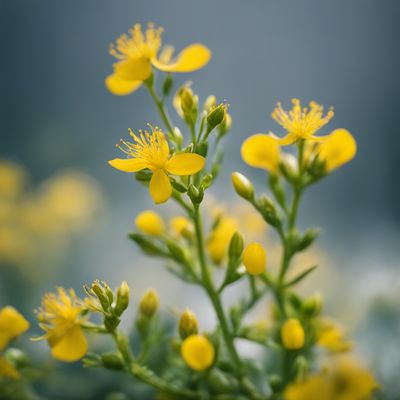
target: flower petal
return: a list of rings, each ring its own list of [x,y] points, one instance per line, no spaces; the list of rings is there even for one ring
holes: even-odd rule
[[[277,139],[265,134],[256,134],[245,140],[241,148],[241,154],[244,161],[249,165],[253,167],[265,169],[271,172],[275,172],[277,168],[280,156],[280,148]]]
[[[128,59],[114,64],[114,70],[117,75],[122,79],[133,81],[143,81],[147,79],[151,74],[151,65],[150,61],[146,58],[143,57],[138,59]]]
[[[183,153],[177,154],[172,156],[165,167],[168,172],[174,175],[191,175],[196,173],[203,169],[205,164],[205,158],[195,153]]]
[[[160,70],[167,72],[189,72],[197,70],[205,66],[209,61],[211,57],[211,51],[205,46],[201,44],[192,44],[181,51],[174,62],[168,64],[156,59],[152,60],[153,65]]]
[[[166,174],[162,169],[158,169],[153,172],[152,177],[150,181],[149,188],[150,194],[156,204],[160,204],[166,202],[172,194],[172,187],[169,178]]]
[[[78,360],[82,358],[86,353],[88,349],[88,345],[87,340],[80,326],[74,326],[66,332],[64,336],[52,346],[52,355],[57,359],[61,361],[68,362],[73,362]]]
[[[109,161],[107,162],[113,167],[121,171],[126,172],[136,172],[149,167],[147,162],[143,160],[138,158],[134,158],[122,159],[117,158]]]
[[[114,73],[114,74],[108,76],[105,80],[105,84],[107,88],[112,94],[121,96],[123,95],[127,95],[133,92],[138,89],[141,85],[143,81],[134,81],[122,79],[118,75]]]
[[[325,162],[325,167],[328,172],[333,170],[352,160],[357,152],[357,145],[353,136],[346,129],[335,129],[332,133],[325,137],[324,141],[318,145],[317,153],[320,159]]]
[[[6,306],[0,310],[0,351],[8,344],[8,342],[28,329],[30,325],[29,323],[17,310],[10,306]]]
[[[288,133],[285,137],[281,138],[277,136],[273,135],[272,137],[278,142],[280,146],[285,146],[290,145],[296,142],[299,138],[296,134],[290,133]]]

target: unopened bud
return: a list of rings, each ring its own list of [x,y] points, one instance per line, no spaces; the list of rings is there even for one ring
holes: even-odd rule
[[[182,314],[180,318],[178,326],[179,334],[182,340],[183,340],[190,336],[190,335],[197,334],[198,332],[198,321],[196,316],[191,310],[187,309],[182,313]]]
[[[213,95],[211,95],[207,97],[203,105],[203,110],[207,111],[207,112],[212,108],[216,106],[216,101],[217,103],[216,97]]]
[[[239,232],[235,232],[231,239],[229,246],[229,252],[228,250],[229,258],[232,260],[237,260],[242,254],[244,246],[244,241],[243,237]]]
[[[180,147],[182,146],[183,142],[183,136],[179,128],[177,127],[175,127],[173,132],[175,141],[178,145]]]
[[[294,318],[289,318],[283,325],[281,329],[281,336],[282,342],[285,348],[291,350],[298,350],[304,346],[305,338],[305,334],[304,329],[301,324],[300,321]]]
[[[198,188],[192,184],[191,184],[188,189],[188,194],[190,198],[194,204],[199,204],[202,202],[204,195],[204,191],[201,187],[199,188]]]
[[[172,240],[168,239],[166,242],[166,244],[171,255],[176,261],[181,262],[185,262],[187,258],[184,249],[176,242]]]
[[[232,182],[235,190],[238,195],[247,200],[249,200],[253,199],[254,195],[254,187],[251,181],[246,177],[242,174],[238,172],[234,172],[231,176]]]
[[[207,117],[207,121],[208,129],[210,130],[214,128],[223,122],[224,119],[226,114],[227,106],[226,104],[219,104],[219,105],[212,108],[209,112]]]
[[[92,292],[96,295],[104,311],[108,311],[109,308],[111,304],[110,300],[101,282],[96,280],[92,283],[91,288]]]
[[[310,317],[314,317],[319,315],[322,309],[323,305],[323,300],[321,295],[320,294],[316,294],[306,299],[305,299],[302,305],[302,311],[306,316]]]
[[[218,128],[219,134],[221,137],[227,133],[231,128],[232,124],[232,118],[230,114],[226,113],[225,116],[224,120],[222,122],[219,126]]]
[[[124,367],[124,362],[120,354],[118,353],[110,352],[106,352],[101,355],[101,359],[104,366],[106,368],[114,370],[122,370]]]
[[[292,181],[297,177],[298,171],[297,159],[296,158],[293,154],[289,153],[281,153],[279,166],[282,173],[289,181]]]
[[[180,94],[181,106],[184,113],[191,112],[194,105],[194,97],[193,92],[189,87],[185,87],[181,90]]]
[[[123,281],[117,290],[117,296],[116,303],[114,309],[115,314],[119,316],[125,311],[129,304],[130,289],[126,281]]]
[[[173,78],[171,73],[167,74],[163,83],[163,87],[162,88],[163,94],[165,97],[169,95],[171,91],[173,84]]]
[[[141,314],[149,318],[153,317],[153,316],[157,311],[159,307],[159,300],[156,291],[153,289],[149,289],[143,296],[139,304],[139,310]]]
[[[282,385],[282,379],[279,375],[275,374],[274,374],[270,376],[269,381],[271,389],[273,393],[277,393],[281,391]]]
[[[309,247],[315,240],[319,235],[320,234],[320,230],[316,228],[309,228],[302,237],[297,244],[296,249],[298,251],[302,251]]]

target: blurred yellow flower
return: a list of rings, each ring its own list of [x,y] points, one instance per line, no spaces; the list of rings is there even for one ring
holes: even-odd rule
[[[337,359],[329,366],[320,372],[312,375],[301,381],[289,385],[285,391],[284,396],[284,400],[371,400],[373,391],[377,389],[378,385],[372,374],[366,369],[360,366],[355,360],[346,357]]]
[[[258,243],[250,243],[245,249],[243,253],[243,263],[246,268],[247,272],[251,275],[257,275],[262,274],[265,270],[267,257],[266,252],[262,246]]]
[[[184,236],[193,232],[194,228],[193,229],[193,224],[188,218],[181,216],[175,216],[177,217],[173,217],[170,221],[170,225],[173,232],[176,236]]]
[[[194,174],[200,171],[205,165],[205,158],[195,153],[181,153],[170,156],[170,152],[168,143],[162,131],[158,129],[154,129],[151,134],[146,131],[139,131],[140,135],[136,136],[131,129],[130,134],[134,141],[133,143],[127,141],[121,140],[122,144],[117,146],[130,158],[124,159],[117,158],[109,161],[109,164],[116,169],[126,172],[136,172],[145,169],[149,169],[153,172],[149,187],[150,194],[156,204],[164,203],[168,200],[172,193],[172,188],[170,180],[167,173],[180,176]]]
[[[299,99],[292,99],[293,108],[289,111],[285,111],[279,102],[270,116],[287,131],[287,135],[281,139],[276,138],[282,146],[289,145],[300,139],[303,139],[313,141],[320,141],[325,138],[313,135],[331,120],[334,115],[333,109],[330,109],[327,114],[323,117],[323,106],[320,105],[313,101],[309,103],[309,109],[306,107],[302,108],[301,104]]]
[[[151,210],[147,210],[140,213],[135,219],[135,223],[138,229],[143,233],[154,236],[162,236],[165,232],[165,225],[163,220],[159,214]]]
[[[332,321],[327,319],[323,319],[318,322],[318,337],[317,341],[319,345],[333,352],[342,352],[349,351],[352,347],[352,343],[346,339],[343,330],[336,324]]]
[[[208,237],[206,247],[207,247],[207,251],[211,259],[217,264],[219,264],[223,261],[227,254],[229,244],[232,237],[235,232],[238,231],[238,224],[235,218],[228,216],[223,215],[220,219],[216,227],[210,233]]]
[[[201,335],[191,335],[183,341],[181,348],[181,353],[182,357],[189,367],[197,371],[202,371],[208,368],[213,364],[215,355],[215,351],[213,346],[209,340],[205,336]]]
[[[52,355],[57,359],[66,362],[73,362],[79,360],[86,354],[88,347],[87,340],[82,329],[82,324],[86,321],[82,314],[84,308],[83,303],[76,295],[73,289],[69,289],[68,293],[64,288],[58,288],[57,294],[51,293],[47,293],[42,300],[42,304],[37,313],[40,326],[46,333],[42,336],[34,340],[41,340],[46,339],[51,349]]]
[[[174,48],[167,45],[158,57],[158,53],[161,45],[162,28],[155,28],[154,24],[150,23],[143,34],[140,24],[135,24],[128,34],[121,35],[116,41],[115,45],[111,45],[110,54],[119,60],[114,65],[114,73],[106,78],[105,83],[110,92],[116,95],[126,95],[131,93],[140,87],[143,82],[151,76],[152,72],[152,66],[159,70],[166,72],[189,72],[197,70],[205,66],[209,61],[211,57],[211,52],[207,47],[201,44],[192,44],[181,51],[174,61],[172,59]]]
[[[281,329],[281,337],[284,347],[290,350],[296,350],[301,348],[304,346],[305,338],[305,333],[300,321],[294,318],[290,318],[284,323]]]
[[[241,154],[244,161],[252,167],[264,169],[274,174],[277,170],[280,158],[280,147],[277,139],[267,134],[255,134],[246,139],[243,143],[241,149]]]
[[[4,349],[8,344],[12,340],[24,332],[29,329],[29,323],[17,310],[10,306],[6,306],[0,310],[0,351]],[[4,358],[5,357],[0,356],[0,376],[8,377],[14,379],[20,379],[20,374],[10,362]]]
[[[2,160],[0,162],[0,198],[7,197],[5,198],[15,199],[23,191],[26,178],[25,171],[17,164],[10,161]]]
[[[344,164],[349,162],[355,157],[357,150],[357,145],[353,136],[346,129],[336,129],[330,134],[326,136],[324,141],[318,144],[316,149],[319,159],[325,163],[325,170],[328,172],[338,168]]]

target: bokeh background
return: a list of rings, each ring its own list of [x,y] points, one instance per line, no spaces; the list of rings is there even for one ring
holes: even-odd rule
[[[55,208],[61,224],[43,233],[43,220],[31,222],[40,232],[41,245],[35,242],[31,256],[17,262],[6,260],[0,266],[0,305],[14,304],[32,319],[32,309],[40,303],[41,294],[57,285],[76,288],[96,278],[107,280],[112,287],[125,278],[132,288],[136,301],[149,286],[158,289],[164,307],[190,305],[199,315],[204,325],[213,323],[210,309],[196,290],[190,290],[165,272],[160,264],[144,257],[127,238],[136,214],[151,205],[149,193],[128,176],[109,167],[106,160],[116,157],[115,143],[127,134],[127,128],[142,129],[147,122],[162,124],[148,94],[144,89],[128,97],[114,97],[104,88],[104,79],[111,71],[112,59],[108,54],[108,45],[135,23],[152,21],[165,28],[164,41],[179,49],[193,42],[203,42],[213,50],[213,59],[206,68],[192,75],[176,77],[176,86],[191,78],[195,90],[203,100],[209,93],[229,102],[234,127],[226,139],[224,169],[212,194],[220,201],[232,204],[234,196],[229,175],[235,169],[254,177],[260,189],[265,175],[245,166],[240,157],[240,145],[247,136],[257,132],[282,132],[269,115],[278,100],[287,105],[292,97],[334,106],[336,115],[328,128],[346,127],[356,137],[359,149],[356,159],[310,190],[301,209],[300,223],[322,227],[323,231],[318,250],[328,261],[329,273],[320,272],[320,278],[311,289],[326,293],[328,312],[344,323],[358,343],[357,352],[375,371],[385,388],[382,398],[399,399],[400,384],[397,378],[400,365],[400,275],[399,264],[400,194],[398,174],[399,156],[398,109],[400,88],[399,71],[400,3],[395,0],[279,1],[204,0],[200,1],[79,0],[59,1],[0,0],[1,50],[0,160],[19,164],[25,171],[24,196],[43,211],[34,208],[33,216]],[[59,377],[43,389],[51,398],[64,399],[105,398],[105,394],[86,384],[77,393]],[[85,189],[85,215],[64,215],[68,209],[60,199],[77,198]],[[80,380],[80,367],[68,366],[72,379]],[[169,203],[156,209],[167,216],[175,210]],[[71,186],[53,187],[57,178],[67,180]]]

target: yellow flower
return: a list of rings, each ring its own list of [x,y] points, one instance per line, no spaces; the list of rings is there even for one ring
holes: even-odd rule
[[[261,274],[265,271],[267,255],[263,247],[258,243],[250,243],[245,249],[243,253],[243,263],[246,268],[247,272],[251,275],[257,275]]]
[[[349,351],[352,347],[352,343],[346,339],[343,331],[333,322],[327,319],[320,321],[320,325],[318,331],[318,337],[317,341],[320,346],[324,347],[332,352],[342,352]]]
[[[270,116],[287,131],[287,135],[283,138],[278,140],[281,145],[289,145],[300,139],[303,139],[313,141],[320,141],[324,139],[313,135],[331,120],[335,114],[331,108],[325,116],[323,114],[323,107],[315,102],[310,102],[309,109],[306,107],[302,108],[299,99],[292,99],[293,107],[291,111],[285,111],[279,102]]]
[[[241,148],[241,154],[244,161],[252,167],[264,169],[272,173],[276,173],[280,158],[280,147],[277,139],[267,134],[255,134],[244,141]]]
[[[349,358],[340,358],[322,371],[312,375],[301,381],[292,384],[287,387],[284,393],[284,400],[368,400],[372,399],[372,394],[378,385],[371,373],[356,362]]]
[[[156,236],[162,236],[165,231],[165,225],[160,215],[153,211],[149,210],[140,213],[135,219],[135,223],[138,229],[142,232],[149,235]]]
[[[211,258],[216,264],[220,264],[223,260],[227,254],[228,247],[231,239],[233,235],[238,229],[238,224],[236,220],[232,217],[228,216],[222,216],[218,224],[215,229],[211,231],[207,241],[207,249],[208,253]]]
[[[0,310],[0,351],[4,349],[8,344],[12,340],[24,332],[29,329],[29,322],[16,310],[10,306],[6,306]],[[0,376],[8,377],[14,379],[20,379],[20,374],[9,361],[4,358],[0,356]]]
[[[170,221],[170,225],[172,230],[176,236],[184,236],[193,232],[193,225],[191,221],[187,218],[182,216],[175,216],[177,217],[173,217]]]
[[[320,160],[325,163],[325,170],[329,172],[352,160],[356,154],[357,150],[357,145],[353,136],[346,129],[335,129],[332,133],[325,137],[325,140],[317,145],[316,151]]]
[[[170,46],[166,46],[158,58],[158,53],[161,46],[161,42],[162,28],[157,28],[149,22],[146,32],[143,33],[140,24],[135,24],[128,34],[123,34],[117,39],[115,45],[111,45],[110,54],[119,60],[114,65],[114,73],[106,78],[105,83],[110,92],[116,95],[126,95],[131,93],[140,87],[143,82],[151,76],[152,72],[152,66],[159,70],[166,72],[189,72],[197,70],[205,66],[211,58],[211,53],[209,49],[201,44],[193,44],[187,47],[179,53],[175,60],[171,61],[174,49]]]
[[[88,347],[87,340],[82,329],[82,325],[85,321],[81,314],[83,310],[83,304],[71,288],[68,292],[63,288],[58,288],[57,294],[51,293],[46,294],[42,300],[42,304],[37,313],[40,327],[46,332],[43,336],[36,339],[37,340],[46,339],[51,349],[52,355],[57,359],[66,362],[71,362],[79,360],[86,354]]]
[[[202,335],[191,335],[183,341],[181,349],[181,353],[182,357],[189,367],[197,371],[202,371],[208,368],[213,364],[215,355],[215,351],[213,346],[209,340]]]
[[[281,329],[281,337],[284,347],[290,350],[296,350],[302,348],[304,345],[305,339],[305,335],[304,330],[299,320],[293,318],[289,318],[283,325]]]
[[[146,131],[139,131],[139,136],[135,135],[131,129],[130,134],[134,141],[134,143],[122,140],[118,148],[130,157],[126,159],[117,158],[109,161],[109,164],[116,169],[126,172],[136,172],[145,169],[149,169],[153,172],[149,187],[150,194],[156,204],[164,203],[168,200],[172,193],[172,187],[167,173],[180,176],[196,174],[205,166],[205,158],[195,153],[181,153],[170,156],[170,152],[168,143],[162,131],[158,129],[154,129],[151,134]]]

